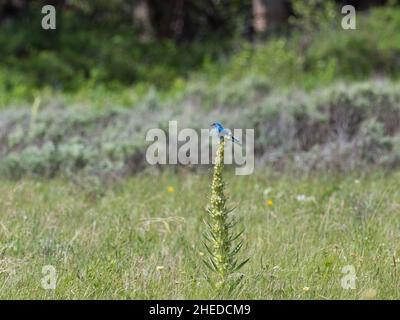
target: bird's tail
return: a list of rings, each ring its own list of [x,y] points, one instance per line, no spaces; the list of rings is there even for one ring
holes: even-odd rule
[[[241,146],[242,145],[238,139],[237,139],[233,136],[231,136],[232,141],[236,143]]]

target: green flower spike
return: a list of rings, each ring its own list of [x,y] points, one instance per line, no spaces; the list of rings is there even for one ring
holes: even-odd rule
[[[238,264],[236,257],[244,242],[239,239],[243,232],[234,233],[232,229],[236,224],[236,221],[229,215],[233,209],[227,209],[226,204],[227,199],[224,193],[225,184],[223,180],[224,158],[224,150],[225,140],[221,137],[217,151],[212,182],[210,204],[207,210],[209,215],[206,222],[208,229],[204,236],[205,238],[204,244],[209,255],[207,260],[203,260],[206,266],[218,275],[218,279],[215,284],[218,288],[223,287],[226,282],[229,275],[239,270],[249,259],[247,259]]]

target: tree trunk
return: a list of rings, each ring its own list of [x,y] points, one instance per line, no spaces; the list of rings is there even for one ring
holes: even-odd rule
[[[267,30],[267,5],[265,0],[254,0],[252,1],[253,21],[253,27],[256,34],[261,34],[266,32]]]
[[[290,13],[290,1],[286,0],[253,0],[252,4],[253,6],[253,27],[256,34],[261,34],[266,32],[273,31],[280,28],[286,24]]]
[[[138,29],[141,36],[143,40],[147,40],[151,38],[154,34],[154,29],[152,25],[150,15],[150,11],[148,3],[146,0],[140,0],[134,2],[132,12],[133,26]]]

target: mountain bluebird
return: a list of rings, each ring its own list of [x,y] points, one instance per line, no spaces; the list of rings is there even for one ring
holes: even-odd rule
[[[221,123],[217,122],[215,122],[210,126],[216,129],[220,138],[225,137],[226,137],[230,140],[237,143],[237,144],[241,145],[241,144],[238,139],[235,138],[232,134],[231,130],[227,128],[224,128]]]

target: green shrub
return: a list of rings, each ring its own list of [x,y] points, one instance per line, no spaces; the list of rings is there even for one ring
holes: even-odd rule
[[[340,84],[310,92],[296,90],[290,93],[270,90],[268,84],[253,78],[245,82],[238,82],[238,87],[223,86],[210,93],[207,86],[198,86],[187,91],[185,95],[166,105],[161,103],[157,94],[141,106],[129,109],[114,107],[106,109],[46,106],[42,103],[33,121],[31,109],[5,110],[0,112],[0,166],[6,175],[13,177],[29,174],[51,176],[57,173],[91,172],[96,175],[125,175],[143,170],[146,166],[144,155],[148,144],[144,138],[148,128],[167,128],[169,119],[177,119],[180,128],[189,127],[197,129],[209,127],[216,118],[230,128],[255,128],[255,152],[259,163],[266,163],[281,168],[293,163],[302,170],[327,167],[343,170],[374,164],[385,166],[392,166],[397,163],[398,151],[396,142],[400,131],[400,86],[391,82],[369,82],[350,85]],[[242,83],[250,94],[246,95],[239,87]]]
[[[343,30],[339,24],[341,17],[339,8],[332,7],[332,2],[316,0],[295,2],[296,19],[292,17],[291,22],[294,27],[289,35],[274,34],[262,42],[249,43],[242,39],[221,39],[207,38],[197,42],[177,44],[171,41],[141,41],[139,35],[130,27],[124,24],[114,28],[101,27],[67,12],[60,17],[59,27],[54,33],[44,32],[39,28],[30,26],[32,20],[12,21],[3,25],[0,34],[0,107],[30,102],[38,95],[58,96],[60,92],[67,103],[82,101],[101,108],[113,105],[134,106],[151,97],[153,105],[179,98],[191,89],[202,86],[203,94],[210,95],[208,104],[214,104],[213,98],[221,105],[242,103],[245,99],[246,89],[256,89],[250,82],[255,80],[264,87],[291,90],[298,88],[309,90],[329,85],[339,80],[366,80],[377,75],[398,80],[400,69],[400,41],[398,31],[400,27],[400,10],[398,6],[385,6],[357,13],[357,30]]]

